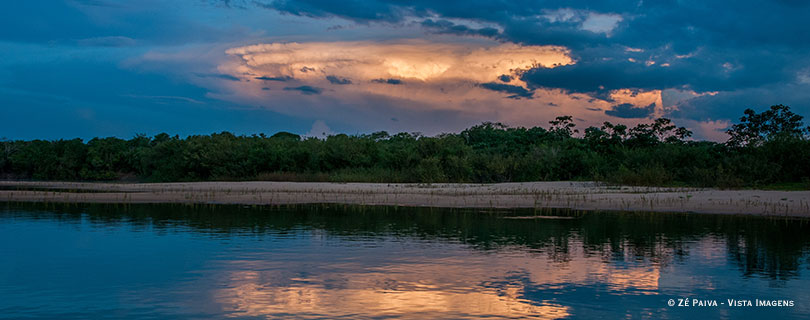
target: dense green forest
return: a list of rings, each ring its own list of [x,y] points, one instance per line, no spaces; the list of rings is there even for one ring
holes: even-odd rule
[[[738,123],[729,128],[730,139],[724,143],[690,140],[691,132],[664,118],[632,127],[605,122],[602,127],[588,127],[580,133],[570,116],[557,117],[548,127],[515,128],[496,123],[484,123],[455,134],[443,134],[431,137],[408,133],[389,134],[385,132],[359,135],[337,134],[324,139],[305,138],[284,131],[273,135],[237,136],[227,132],[182,138],[163,133],[152,137],[140,135],[128,140],[116,138],[95,138],[86,142],[80,139],[49,141],[0,141],[0,177],[5,179],[176,181],[222,180],[356,181],[379,182],[498,182],[554,180],[594,180],[625,184],[709,186],[727,188],[784,185],[810,189],[810,129],[787,106],[775,105],[760,113],[747,109]]]

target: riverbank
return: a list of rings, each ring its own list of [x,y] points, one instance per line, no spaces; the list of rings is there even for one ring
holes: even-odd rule
[[[568,208],[578,210],[606,210],[742,214],[810,217],[810,191],[719,190],[713,189],[610,186],[591,182],[541,182],[482,184],[407,184],[339,183],[255,182],[133,183],[101,183],[0,181],[0,201],[19,202],[96,203],[165,203],[266,205],[322,203],[373,205],[488,208]]]

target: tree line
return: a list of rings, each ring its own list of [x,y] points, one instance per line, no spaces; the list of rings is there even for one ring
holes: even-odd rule
[[[562,116],[550,121],[550,127],[509,127],[499,123],[486,122],[456,133],[425,136],[415,133],[390,134],[385,132],[357,135],[336,134],[323,139],[305,138],[287,132],[265,135],[238,136],[227,132],[183,138],[162,133],[151,137],[139,135],[127,140],[113,137],[92,139],[86,142],[80,139],[64,140],[0,141],[0,176],[5,179],[61,180],[124,180],[157,182],[219,180],[264,180],[366,182],[473,182],[480,183],[521,181],[590,180],[639,185],[677,185],[707,187],[752,187],[784,184],[810,188],[810,128],[803,126],[802,117],[783,105],[775,105],[760,113],[747,109],[738,123],[728,129],[730,139],[724,143],[690,140],[691,132],[663,117],[634,127],[606,122],[601,126],[585,128],[581,134],[570,116]]]

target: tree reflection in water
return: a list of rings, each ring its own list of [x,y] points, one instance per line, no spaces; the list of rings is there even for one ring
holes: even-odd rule
[[[645,261],[664,267],[690,256],[690,243],[708,239],[722,242],[728,255],[745,277],[757,276],[778,280],[788,280],[798,275],[803,265],[807,265],[810,248],[810,220],[797,218],[669,213],[607,212],[585,212],[557,209],[533,210],[529,209],[495,210],[331,205],[264,206],[202,205],[136,205],[4,204],[6,216],[20,209],[39,218],[56,219],[68,223],[82,218],[100,226],[124,224],[166,232],[183,227],[213,237],[294,233],[301,230],[320,230],[328,236],[340,237],[344,240],[395,237],[409,237],[425,240],[456,241],[480,251],[518,250],[533,255],[544,255],[558,263],[570,262],[572,251],[581,251],[585,257],[598,257],[605,262],[622,262]],[[571,219],[548,219],[549,216],[566,217]]]

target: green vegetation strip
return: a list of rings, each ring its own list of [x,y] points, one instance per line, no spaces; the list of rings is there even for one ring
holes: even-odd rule
[[[810,131],[802,122],[802,117],[793,113],[786,106],[777,105],[759,114],[749,109],[739,121],[728,130],[731,139],[724,143],[690,140],[691,132],[663,118],[633,127],[609,123],[579,131],[569,115],[550,121],[550,127],[514,128],[497,123],[484,123],[455,134],[443,134],[432,137],[409,133],[389,134],[385,132],[357,135],[337,134],[324,139],[306,138],[283,132],[272,135],[236,136],[227,132],[181,138],[163,133],[152,137],[140,135],[128,140],[116,138],[95,138],[86,142],[79,139],[50,141],[0,141],[0,178],[29,180],[112,181],[146,181],[150,182],[248,180],[356,182],[472,182],[477,183],[574,180],[593,180],[629,185],[642,185],[799,190],[810,189]]]

